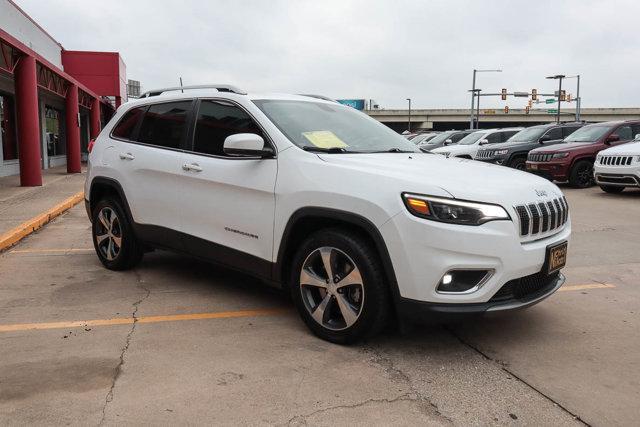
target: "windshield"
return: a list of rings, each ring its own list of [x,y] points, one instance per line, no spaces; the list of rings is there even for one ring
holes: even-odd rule
[[[420,152],[414,144],[381,123],[350,107],[337,104],[333,104],[303,101],[279,100],[255,100],[254,102],[260,109],[290,141],[299,147],[311,151],[334,150],[333,152],[365,153],[378,152]]]
[[[427,134],[423,134],[419,135],[414,138],[413,137],[410,141],[417,145],[418,145],[426,141],[427,141],[436,136],[436,134],[429,133]]]
[[[445,132],[440,134],[439,134],[433,138],[423,144],[430,145],[434,145],[443,143],[443,142],[456,132]]]
[[[507,142],[522,142],[537,141],[548,128],[539,128],[533,127],[531,128],[523,129],[511,137]]]
[[[484,136],[486,135],[486,132],[475,132],[466,136],[458,142],[458,145],[472,145],[475,143]]]
[[[586,126],[579,129],[570,135],[565,139],[565,142],[594,142],[598,140],[603,136],[610,130],[611,130],[611,126]]]

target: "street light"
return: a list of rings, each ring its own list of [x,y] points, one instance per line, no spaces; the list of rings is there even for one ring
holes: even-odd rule
[[[411,98],[406,98],[406,99],[408,102],[408,132],[411,133]]]
[[[558,98],[557,115],[556,121],[559,125],[560,121],[561,97],[562,89],[562,79],[566,77],[565,75],[556,75],[554,76],[547,76],[546,79],[554,79],[559,80]]]
[[[474,129],[474,104],[476,93],[475,82],[476,84],[476,73],[481,72],[502,72],[502,69],[483,69],[479,70],[474,68],[473,72],[472,91],[471,89],[472,97],[471,101],[470,120],[470,129]]]
[[[575,118],[576,122],[578,122],[582,119],[580,118],[581,112],[581,108],[580,87],[580,74],[573,76],[568,76],[565,78],[576,78],[577,80],[576,97],[576,111]]]

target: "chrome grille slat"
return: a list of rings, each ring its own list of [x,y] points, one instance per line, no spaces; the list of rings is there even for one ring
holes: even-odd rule
[[[540,202],[535,202],[519,205],[514,207],[518,216],[521,236],[531,236],[548,233],[560,228],[568,221],[568,215],[569,207],[566,199],[563,195],[562,197],[552,199]]]
[[[630,166],[633,161],[633,156],[604,156],[600,158],[600,164],[608,166]]]

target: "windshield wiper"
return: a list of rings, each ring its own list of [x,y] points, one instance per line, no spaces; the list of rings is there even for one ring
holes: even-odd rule
[[[374,153],[416,153],[416,151],[404,150],[395,147],[387,150],[375,151],[371,152]]]
[[[327,148],[312,146],[303,146],[302,149],[306,151],[312,152],[331,153],[348,153],[351,152],[345,149],[346,148],[338,147],[333,147]]]

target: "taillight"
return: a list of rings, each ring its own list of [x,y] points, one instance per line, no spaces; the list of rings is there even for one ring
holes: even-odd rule
[[[91,139],[88,145],[88,152],[91,153],[95,143],[95,139]]]

